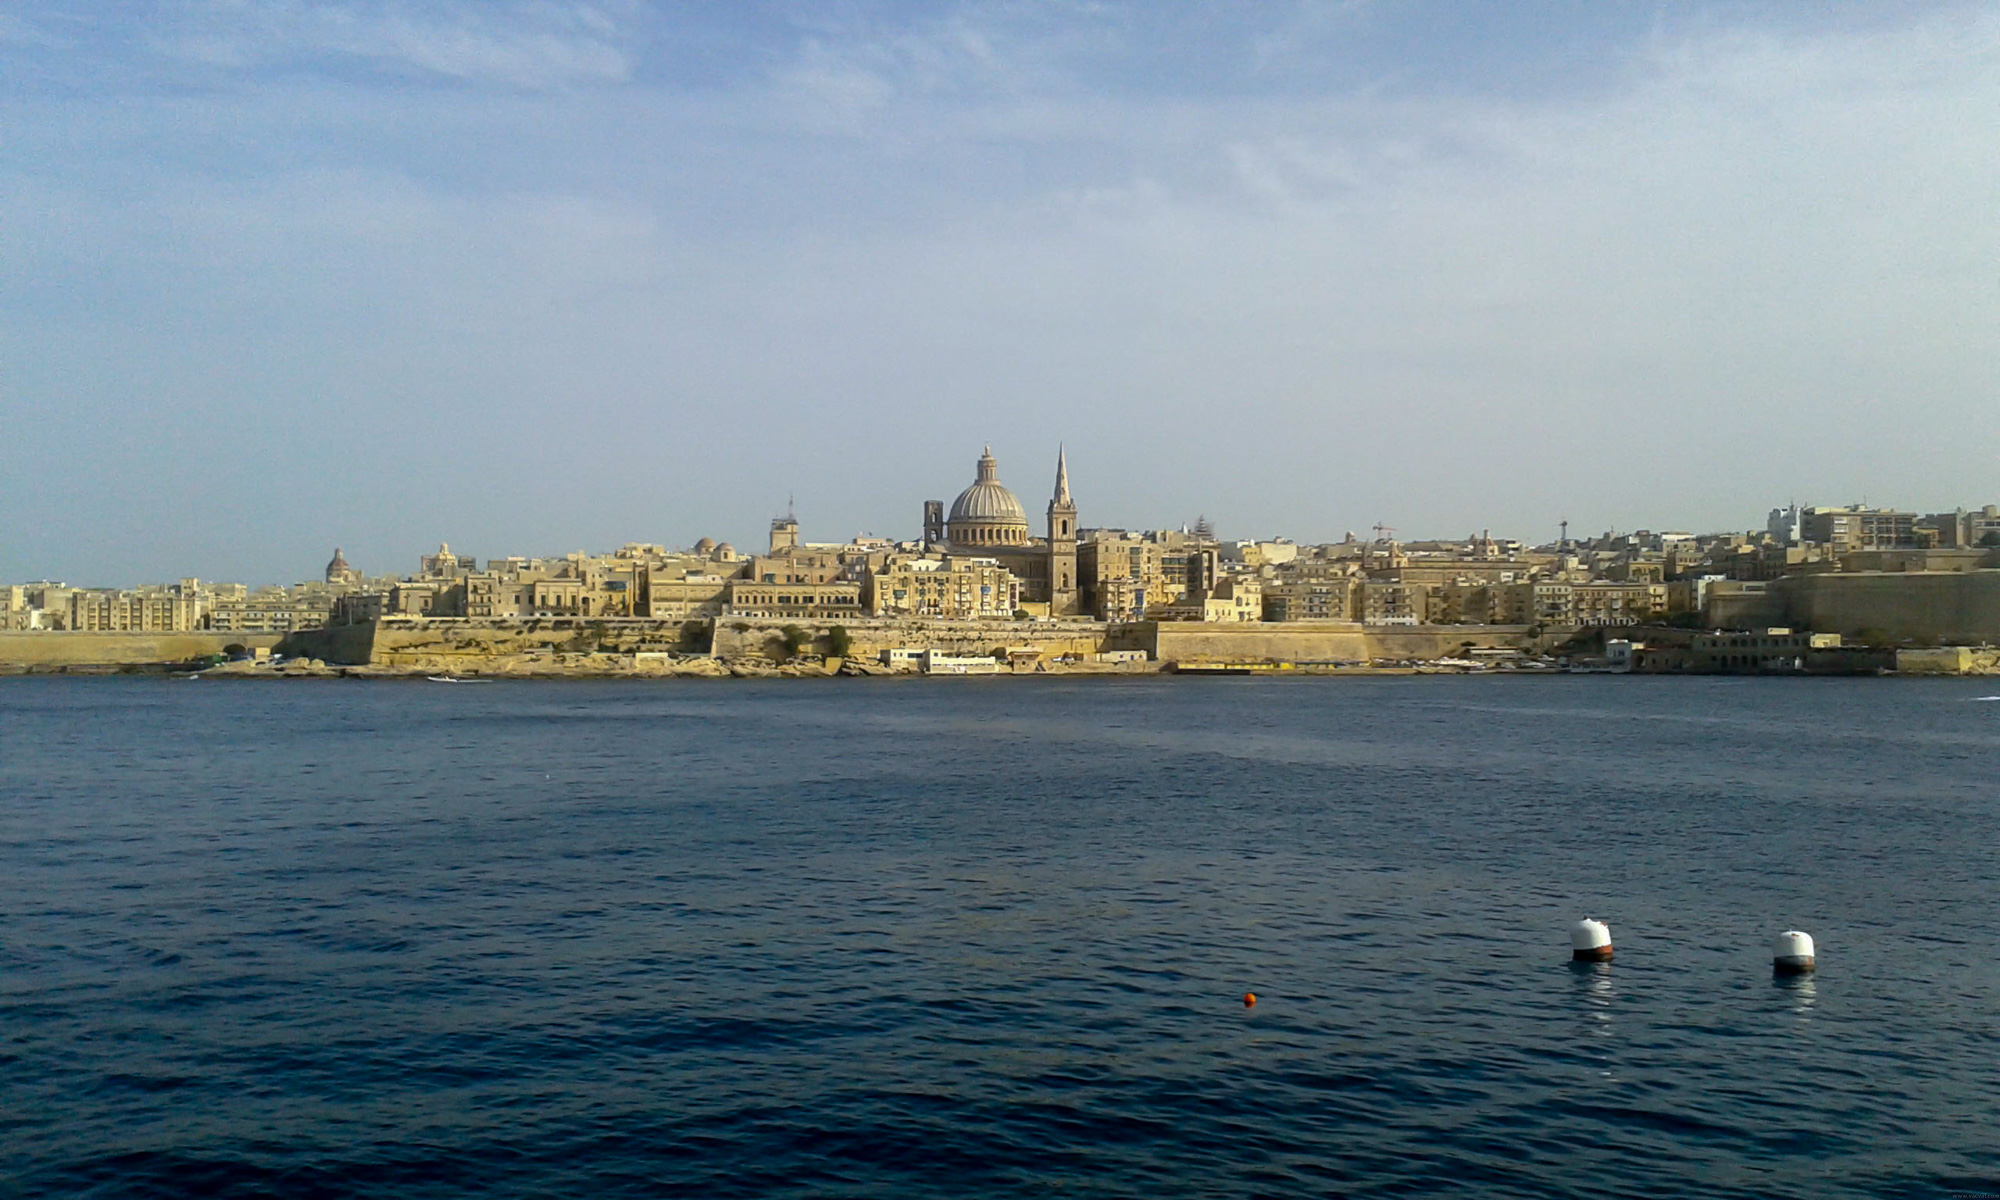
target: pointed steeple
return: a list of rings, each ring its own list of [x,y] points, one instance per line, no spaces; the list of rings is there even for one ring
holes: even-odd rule
[[[1059,454],[1053,502],[1059,505],[1071,505],[1073,502],[1071,497],[1067,473],[1065,449],[1059,444]]]

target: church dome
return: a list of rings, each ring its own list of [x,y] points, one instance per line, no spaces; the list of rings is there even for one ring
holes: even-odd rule
[[[1018,498],[999,480],[996,462],[988,447],[979,460],[975,482],[958,496],[951,507],[947,525],[947,535],[950,542],[963,546],[1024,545],[1028,540],[1029,526],[1025,511]]]
[[[333,558],[326,567],[325,578],[327,582],[341,582],[351,579],[359,578],[359,572],[350,566],[340,548],[336,547]]]

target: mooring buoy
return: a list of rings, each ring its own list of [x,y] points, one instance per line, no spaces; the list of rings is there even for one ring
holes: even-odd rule
[[[1610,931],[1605,923],[1596,919],[1586,918],[1575,923],[1572,929],[1573,961],[1590,962],[1606,962],[1612,960],[1613,952]]]
[[[1813,938],[1808,934],[1794,929],[1778,934],[1773,943],[1773,969],[1778,974],[1793,975],[1813,972],[1816,968],[1815,946]]]

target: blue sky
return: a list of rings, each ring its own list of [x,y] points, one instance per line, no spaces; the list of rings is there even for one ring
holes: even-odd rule
[[[809,538],[916,534],[921,500],[955,495],[990,441],[1008,482],[1038,511],[1063,442],[1085,525],[1174,526],[1206,513],[1224,535],[1328,539],[1384,521],[1413,537],[1639,528],[1749,528],[1782,501],[1946,507],[1994,502],[2000,426],[2000,11],[1988,6],[1312,3],[683,4],[380,3],[81,4],[0,9],[0,578],[118,584],[184,575],[276,581],[314,576],[336,543],[366,571],[404,570],[441,538],[480,556],[720,538],[753,545],[792,495]]]

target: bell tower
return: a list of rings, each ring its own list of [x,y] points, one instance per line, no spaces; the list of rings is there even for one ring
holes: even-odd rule
[[[1070,492],[1065,453],[1060,446],[1054,491],[1047,510],[1048,532],[1050,615],[1072,615],[1078,611],[1077,546],[1077,509]]]

